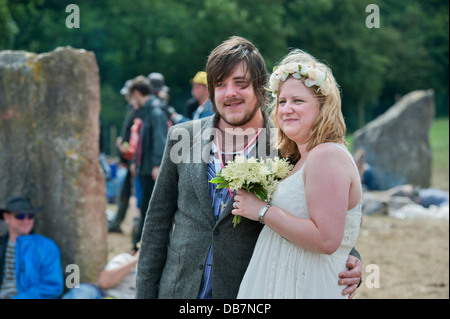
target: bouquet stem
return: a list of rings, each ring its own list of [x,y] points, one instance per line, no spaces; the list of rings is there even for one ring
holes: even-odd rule
[[[237,224],[239,224],[241,221],[241,216],[239,215],[235,215],[233,219],[233,228],[235,228]]]

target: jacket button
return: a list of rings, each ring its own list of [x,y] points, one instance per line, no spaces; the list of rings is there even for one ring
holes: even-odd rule
[[[219,234],[219,230],[217,229],[216,228],[213,232],[214,235],[218,235]]]
[[[198,267],[201,271],[203,268],[203,264],[199,264]]]

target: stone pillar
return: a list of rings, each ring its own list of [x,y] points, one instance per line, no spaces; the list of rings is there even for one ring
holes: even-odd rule
[[[435,116],[434,90],[417,90],[409,93],[403,97],[394,105],[383,114],[369,123],[364,127],[354,133],[354,152],[361,148],[365,150],[367,163],[372,165],[376,181],[382,191],[403,184],[411,184],[425,188],[430,186],[432,169],[432,153],[429,141],[429,131]]]
[[[43,210],[36,219],[36,231],[54,240],[60,248],[64,273],[68,264],[79,265],[81,282],[96,281],[98,273],[106,264],[106,238],[107,232],[105,183],[99,162],[99,120],[100,106],[99,71],[94,53],[68,47],[64,47],[45,54],[36,54],[23,51],[0,51],[0,206],[4,206],[9,197],[21,194],[29,196],[34,207],[42,206]]]

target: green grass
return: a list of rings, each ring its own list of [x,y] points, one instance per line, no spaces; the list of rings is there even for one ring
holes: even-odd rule
[[[449,118],[437,118],[433,123],[429,133],[430,143],[432,150],[432,186],[448,191],[449,191]]]
[[[430,144],[432,151],[432,178],[431,182],[432,186],[449,192],[449,118],[436,118],[433,123],[429,133]],[[349,134],[345,137],[349,145],[349,150],[353,153],[353,135]]]

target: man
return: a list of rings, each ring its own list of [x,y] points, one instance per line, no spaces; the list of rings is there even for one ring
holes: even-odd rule
[[[134,239],[132,250],[137,251],[137,244],[140,240],[145,216],[159,169],[165,145],[168,128],[167,118],[162,109],[164,103],[155,93],[157,88],[152,89],[148,81],[141,78],[136,78],[130,86],[129,90],[132,95],[132,101],[141,107],[144,113],[142,117],[142,126],[140,129],[140,135],[135,157],[136,174],[139,179],[140,186],[142,190],[142,197],[140,201],[141,219],[138,230]]]
[[[209,96],[207,84],[207,74],[203,71],[198,71],[194,77],[191,82],[192,86],[191,94],[195,98],[199,105],[193,113],[192,115],[192,119],[200,119],[209,116],[214,115],[214,112],[212,110],[212,104],[210,100],[209,101]]]
[[[263,224],[245,219],[233,229],[231,212],[233,203],[232,194],[226,189],[219,189],[209,182],[221,169],[227,158],[237,154],[260,157],[277,155],[270,146],[270,128],[274,127],[273,122],[261,109],[266,103],[265,85],[267,78],[267,72],[263,58],[253,44],[241,37],[232,37],[211,51],[206,67],[209,96],[215,116],[174,126],[169,133],[160,172],[149,208],[142,237],[137,279],[137,298],[236,298],[240,283],[250,260],[256,241]],[[356,284],[359,280],[361,272],[360,262],[356,267],[345,275],[352,277],[348,284]],[[178,158],[179,150],[186,150],[184,138],[189,138],[187,151]],[[351,285],[346,292],[353,292],[356,287]],[[200,149],[202,160],[196,161]]]
[[[59,249],[55,243],[50,239],[38,234],[31,234],[34,224],[34,217],[40,210],[32,207],[28,198],[23,196],[20,196],[9,199],[5,208],[0,210],[1,218],[3,218],[8,227],[8,233],[0,239],[0,299],[8,299],[12,298],[23,299],[44,299],[57,298],[63,293],[63,275]]]

